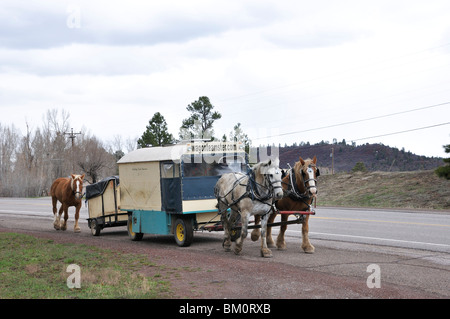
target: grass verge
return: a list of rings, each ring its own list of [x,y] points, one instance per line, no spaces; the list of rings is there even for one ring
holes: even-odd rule
[[[64,244],[54,243],[53,240],[37,238],[26,234],[6,233],[0,233],[0,298],[31,299],[53,299],[57,298],[68,299],[78,298],[83,299],[105,298],[109,299],[126,298],[167,298],[170,294],[170,282],[164,280],[159,276],[147,277],[138,272],[144,267],[159,267],[149,261],[147,255],[137,254],[128,254],[86,245]],[[67,271],[67,267],[73,263],[80,267],[80,278],[81,288],[68,289],[67,280],[72,273]]]

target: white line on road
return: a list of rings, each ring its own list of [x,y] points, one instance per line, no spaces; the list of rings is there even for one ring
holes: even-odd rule
[[[429,243],[423,242],[411,241],[392,239],[383,238],[371,237],[353,235],[335,234],[329,233],[309,232],[310,235],[323,235],[328,236],[343,237],[359,239],[375,240],[382,241],[396,242],[401,243],[416,244],[429,245],[443,247],[450,247],[450,245],[445,244]],[[301,235],[301,231],[289,230],[285,231],[288,233],[300,233]]]

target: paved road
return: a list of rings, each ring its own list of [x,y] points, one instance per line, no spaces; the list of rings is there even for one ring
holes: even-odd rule
[[[418,249],[450,253],[450,212],[422,212],[401,210],[322,208],[316,208],[316,216],[311,216],[310,223],[310,238],[334,241],[360,243]],[[19,216],[36,218],[53,219],[52,210],[50,198],[25,199],[21,198],[0,198],[0,215],[6,215],[15,214]],[[301,225],[290,225],[286,235],[293,238],[301,238]],[[87,206],[83,205],[80,214],[80,222],[85,223],[88,216]],[[70,208],[69,214],[72,219],[74,208]],[[277,227],[273,234],[277,234]]]
[[[259,243],[253,243],[249,238],[245,243],[242,257],[224,253],[221,246],[222,233],[195,233],[193,246],[185,248],[178,248],[171,237],[164,236],[145,236],[139,247],[147,249],[161,249],[183,255],[192,254],[213,260],[225,259],[227,263],[246,262],[258,267],[274,266],[278,269],[289,268],[289,271],[308,272],[307,277],[294,279],[309,287],[299,291],[304,294],[299,296],[315,298],[331,297],[335,298],[372,297],[379,298],[450,297],[450,212],[420,212],[325,208],[318,208],[310,221],[310,236],[312,244],[316,247],[316,253],[312,255],[302,254],[300,249],[301,225],[289,225],[287,236],[288,251],[273,251],[274,259],[264,259],[259,256]],[[0,198],[0,229],[37,232],[45,234],[58,234],[68,239],[79,240],[83,238],[95,242],[102,241],[119,245],[132,243],[128,238],[125,227],[105,229],[100,237],[91,237],[87,224],[87,208],[83,205],[80,218],[82,233],[77,235],[72,232],[74,208],[70,208],[68,231],[63,233],[55,231],[51,226],[53,218],[50,198],[26,199]],[[374,289],[360,290],[365,286],[368,273],[366,269],[371,263],[381,266],[383,289],[377,294]],[[329,280],[335,280],[344,285],[341,290],[326,289]],[[317,286],[311,286],[315,275],[328,277],[327,281],[319,280]],[[283,296],[284,290],[274,292],[269,298]],[[226,275],[224,281],[232,281]],[[230,298],[226,295],[221,297]]]
[[[340,241],[419,249],[444,252],[450,253],[450,212],[444,212],[433,213],[427,212],[416,212],[404,210],[381,210],[359,209],[325,208],[316,208],[316,215],[310,218],[310,239],[324,239],[334,241]],[[287,236],[301,237],[301,225],[293,225],[288,227]]]

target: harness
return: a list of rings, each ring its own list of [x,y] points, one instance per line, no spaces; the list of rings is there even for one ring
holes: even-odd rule
[[[311,207],[310,203],[313,196],[309,195],[309,189],[313,187],[309,185],[309,181],[314,181],[317,185],[317,180],[313,178],[310,178],[306,180],[304,174],[303,170],[301,170],[302,174],[304,187],[305,191],[303,193],[299,190],[296,179],[296,175],[294,169],[290,167],[287,173],[289,175],[289,179],[290,183],[288,184],[288,188],[285,192],[292,200],[296,201],[300,201],[307,205],[310,209]],[[315,164],[310,164],[307,168],[315,167]],[[317,176],[321,175],[320,174],[317,168]]]
[[[243,199],[248,197],[253,201],[258,201],[265,204],[269,206],[269,207],[266,213],[262,214],[263,216],[269,213],[272,209],[275,210],[274,203],[266,203],[269,199],[273,198],[274,190],[278,188],[282,188],[282,186],[274,186],[273,184],[277,182],[283,182],[280,180],[276,180],[271,182],[266,174],[264,174],[264,178],[266,182],[269,186],[264,185],[257,182],[255,178],[255,173],[253,170],[249,169],[247,173],[239,178],[237,178],[235,173],[236,179],[233,184],[232,188],[223,196],[219,196],[217,188],[215,190],[215,194],[217,199],[227,206],[227,209],[218,212],[221,214],[225,211],[232,206],[234,206],[238,203]],[[233,192],[238,185],[241,186],[246,186],[246,191],[242,195],[235,199],[234,196],[234,192]],[[231,192],[231,204],[224,200]],[[248,181],[246,185],[241,183],[242,180],[248,176]],[[261,195],[261,190],[265,189],[268,191],[262,194]]]

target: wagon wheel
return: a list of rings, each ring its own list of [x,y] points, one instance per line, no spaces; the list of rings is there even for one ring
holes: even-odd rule
[[[129,237],[130,237],[132,241],[140,241],[143,237],[144,234],[142,233],[137,233],[132,231],[132,215],[131,213],[128,217],[127,228]]]
[[[188,218],[184,219],[185,218],[179,218],[175,220],[174,231],[174,237],[176,242],[178,246],[183,247],[185,247],[190,246],[193,240],[193,232],[192,219]]]
[[[98,223],[97,220],[98,219],[93,219],[90,221],[90,225],[91,233],[93,236],[99,236],[100,234],[101,228]]]

